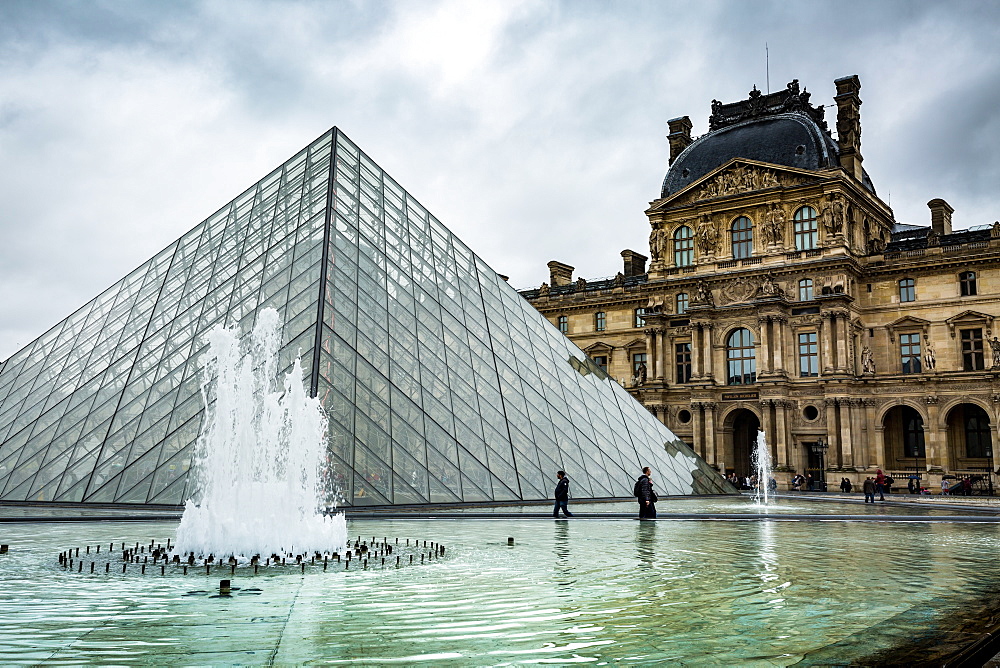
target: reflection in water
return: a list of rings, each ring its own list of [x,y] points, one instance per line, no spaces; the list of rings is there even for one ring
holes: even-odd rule
[[[968,638],[961,625],[978,624],[995,612],[983,608],[1000,593],[1000,574],[993,566],[1000,547],[1000,525],[812,522],[465,520],[351,520],[352,535],[425,537],[448,546],[445,558],[423,566],[345,571],[262,569],[258,577],[236,574],[231,599],[208,598],[220,581],[217,572],[162,577],[69,573],[60,569],[53,556],[70,545],[167,536],[176,526],[164,523],[5,524],[4,539],[13,549],[0,559],[4,587],[0,588],[0,664],[304,664],[337,663],[455,665],[600,662],[619,665],[662,664],[746,666],[872,664],[872,652],[886,650],[889,663],[905,648],[954,630],[953,641]],[[928,651],[954,651],[948,637]]]
[[[656,552],[656,535],[658,522],[642,521],[636,522],[635,537],[636,552],[639,562],[639,568],[653,569]]]

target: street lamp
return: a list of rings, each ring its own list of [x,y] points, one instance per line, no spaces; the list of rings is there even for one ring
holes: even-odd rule
[[[812,453],[817,457],[819,466],[819,475],[820,491],[827,491],[825,476],[824,455],[825,451],[829,448],[829,445],[821,436],[817,441],[813,442],[810,446]]]

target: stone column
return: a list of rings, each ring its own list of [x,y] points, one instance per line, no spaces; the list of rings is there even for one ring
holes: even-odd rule
[[[835,322],[837,335],[837,362],[836,369],[844,371],[849,371],[848,364],[847,338],[848,334],[848,321],[849,313],[845,312],[838,312],[836,315],[837,318]]]
[[[702,412],[703,408],[701,402],[691,402],[692,424],[692,441],[691,445],[693,450],[711,464],[716,463],[707,459],[706,455],[705,442],[703,434],[703,426],[704,422]]]
[[[788,431],[786,411],[788,407],[788,401],[784,400],[777,400],[775,403],[776,456],[775,461],[775,465],[780,468],[787,468],[789,459],[788,454]]]
[[[776,336],[776,344],[773,356],[773,365],[775,373],[784,373],[786,368],[784,361],[784,357],[786,353],[786,338],[787,318],[783,316],[776,316],[772,319],[775,324]]]
[[[762,417],[761,422],[761,429],[764,431],[766,442],[773,452],[776,443],[776,434],[775,423],[771,409],[774,402],[769,399],[761,399],[759,403]],[[775,460],[772,457],[772,462]]]
[[[664,361],[665,367],[663,376],[665,384],[677,384],[676,371],[676,366],[673,362],[674,357],[674,336],[669,334],[667,329],[664,329],[663,337],[664,351]]]
[[[925,424],[925,441],[926,459],[925,464],[947,470],[951,468],[948,460],[947,439],[947,429],[941,430],[940,425],[940,412],[937,396],[925,396],[928,412],[928,418]]]
[[[668,375],[666,363],[667,358],[665,349],[666,337],[664,328],[658,328],[656,334],[657,360],[657,372],[656,379],[662,382],[666,382]]]
[[[705,459],[710,463],[718,465],[718,454],[719,450],[717,446],[714,419],[714,412],[716,405],[714,402],[703,402],[704,409],[705,427],[706,453]]]
[[[833,350],[832,344],[833,330],[833,313],[826,312],[821,315],[821,327],[820,331],[822,364],[823,373],[832,373],[834,369]]]
[[[837,413],[837,400],[832,398],[825,398],[825,403],[827,438],[829,447],[825,455],[825,464],[828,468],[831,462],[840,461],[840,449],[839,436],[836,419]]]
[[[761,365],[760,374],[769,374],[772,370],[769,330],[770,316],[759,316],[758,321],[760,332]]]
[[[882,451],[884,445],[878,441],[882,435],[882,431],[880,427],[876,422],[876,403],[874,399],[864,399],[867,439],[866,458],[862,463],[866,469],[872,465],[876,465],[883,460]]]
[[[852,406],[853,400],[849,398],[843,398],[838,401],[840,413],[841,467],[845,467],[852,466],[854,461],[851,422]]]
[[[712,325],[709,323],[704,323],[702,333],[704,348],[703,356],[704,364],[704,376],[709,379],[714,378],[713,359]]]
[[[696,379],[701,377],[703,373],[702,369],[701,348],[700,341],[701,327],[700,323],[691,323],[690,327],[691,339],[691,351],[692,373],[692,379]]]
[[[650,382],[658,376],[656,364],[655,335],[655,329],[651,328],[644,329],[646,341],[647,365],[647,378]]]

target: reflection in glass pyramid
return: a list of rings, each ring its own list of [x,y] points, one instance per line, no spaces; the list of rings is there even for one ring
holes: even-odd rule
[[[641,466],[652,465],[660,494],[720,493],[732,488],[590,360],[339,131],[332,129],[226,206],[0,366],[0,500],[179,504],[193,494],[187,474],[203,414],[199,359],[206,344],[204,334],[218,322],[249,332],[258,311],[273,306],[285,321],[280,372],[287,371],[298,353],[309,373],[310,391],[320,397],[330,416],[331,493],[347,506],[548,499],[556,469],[570,473],[574,498],[629,497]]]

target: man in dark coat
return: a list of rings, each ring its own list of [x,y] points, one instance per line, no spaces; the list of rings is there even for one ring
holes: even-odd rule
[[[865,503],[874,503],[875,501],[874,497],[875,493],[875,484],[872,478],[869,475],[866,479],[863,484],[863,490],[865,498]]]
[[[554,518],[558,518],[560,507],[566,517],[573,517],[572,513],[569,512],[567,508],[569,488],[569,481],[568,477],[564,471],[558,471],[557,474],[558,481],[554,492],[555,500],[555,504],[553,514]]]
[[[651,469],[645,466],[642,470],[642,474],[637,480],[634,487],[634,495],[636,496],[639,506],[639,519],[647,518],[651,519],[656,517],[655,503],[657,499],[650,476],[651,476]]]

